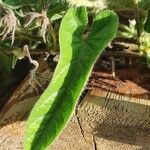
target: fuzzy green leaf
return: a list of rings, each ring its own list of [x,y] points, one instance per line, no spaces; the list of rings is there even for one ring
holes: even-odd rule
[[[41,150],[45,149],[48,145],[52,144],[56,138],[62,131],[62,130],[66,125],[74,112],[75,106],[80,95],[90,75],[90,73],[96,60],[101,53],[105,48],[110,41],[115,37],[118,23],[118,19],[115,13],[107,10],[102,12],[97,15],[95,19],[92,27],[89,33],[86,38],[83,34],[86,28],[88,22],[87,11],[85,8],[70,8],[63,19],[61,24],[59,37],[60,43],[60,59],[56,69],[52,80],[50,84],[44,93],[39,100],[35,105],[30,115],[27,123],[27,127],[25,141],[25,150]]]

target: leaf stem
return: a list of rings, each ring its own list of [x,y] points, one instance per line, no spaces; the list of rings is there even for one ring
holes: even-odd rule
[[[40,37],[34,36],[20,31],[19,32],[18,30],[16,34],[20,37],[17,38],[23,38],[34,41],[42,41],[42,38]]]

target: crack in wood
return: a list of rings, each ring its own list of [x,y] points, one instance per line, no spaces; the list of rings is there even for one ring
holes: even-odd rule
[[[93,140],[93,147],[94,145],[93,149],[96,150],[97,150],[97,145],[94,133],[92,134]]]
[[[78,104],[75,110],[75,115],[77,119],[77,124],[78,122],[79,127],[82,137],[87,144],[87,141],[84,134],[84,131],[81,124],[78,114]]]

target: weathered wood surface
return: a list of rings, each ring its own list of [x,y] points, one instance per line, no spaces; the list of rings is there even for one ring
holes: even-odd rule
[[[77,114],[72,117],[72,119],[56,142],[48,149],[55,150],[123,150],[150,150],[150,117],[149,84],[142,85],[141,82],[143,78],[142,76],[138,78],[134,78],[134,82],[131,82],[127,75],[122,77],[124,82],[122,86],[120,81],[114,82],[111,78],[106,78],[106,74],[102,73],[101,72],[97,80],[103,81],[104,84],[97,83],[103,87],[95,87],[97,82],[92,80],[94,89],[89,92],[79,105],[77,110]],[[37,99],[41,93],[40,89],[38,94],[35,89],[32,88],[28,82],[29,77],[27,77],[18,88],[14,93],[10,99],[1,112],[0,117],[1,118],[0,125],[0,150],[23,150],[23,141],[25,126],[27,115],[30,111]],[[46,69],[41,72],[43,72],[42,76],[51,76],[52,70]],[[44,86],[46,82],[42,80],[41,84]],[[114,86],[119,87],[118,89],[110,88],[107,87],[114,87]],[[138,76],[133,73],[132,76]],[[132,70],[128,72],[131,74]],[[110,86],[106,83],[109,83]]]
[[[81,104],[80,112],[82,112],[83,116],[88,119],[91,123],[96,121],[102,123],[119,125],[124,126],[134,126],[142,128],[149,128],[150,130],[150,100],[143,97],[144,98],[136,98],[123,95],[111,92],[100,90],[93,90],[92,92],[88,93],[88,94],[85,98],[83,104]]]
[[[145,128],[150,128],[150,69],[145,68],[142,66],[138,64],[132,64],[132,65],[118,69],[115,72],[117,77],[113,78],[109,73],[105,71],[101,71],[94,69],[93,74],[89,83],[89,86],[91,86],[91,91],[88,96],[87,96],[85,101],[88,103],[87,107],[93,107],[93,111],[95,108],[95,106],[98,106],[103,109],[104,109],[101,114],[101,119],[103,115],[103,113],[108,116],[105,119],[105,123],[115,124],[120,125],[127,126],[131,126],[133,125]],[[90,110],[92,109],[86,108],[84,110]],[[99,108],[97,107],[97,112]],[[91,114],[90,112],[87,114]]]
[[[103,98],[98,97],[91,94],[93,93],[88,93],[88,94],[79,106],[78,109],[77,114],[72,117],[72,119],[65,129],[61,135],[53,145],[50,149],[53,150],[95,150],[97,147],[97,150],[117,150],[121,149],[130,150],[150,150],[150,128],[149,123],[145,124],[145,118],[138,117],[141,115],[135,115],[134,108],[130,111],[122,111],[123,109],[115,109],[115,107],[121,106],[125,108],[128,105],[119,104],[121,105],[116,105],[116,103],[109,102]],[[0,149],[3,150],[9,149],[12,150],[23,150],[23,138],[25,126],[25,121],[20,121],[3,126],[0,130]],[[77,120],[77,115],[78,117],[79,120]]]

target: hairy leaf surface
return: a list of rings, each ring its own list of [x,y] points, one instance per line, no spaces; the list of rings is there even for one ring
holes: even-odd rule
[[[71,116],[74,111],[77,101],[88,79],[93,66],[97,58],[105,48],[110,41],[115,37],[118,23],[118,19],[115,13],[107,10],[102,12],[97,15],[90,31],[84,34],[88,22],[87,11],[85,8],[70,8],[63,19],[61,24],[59,36],[60,44],[60,59],[56,69],[52,80],[50,84],[33,109],[28,120],[27,127],[25,142],[25,150],[41,150],[45,149],[48,145],[53,143],[53,142],[68,122]]]

